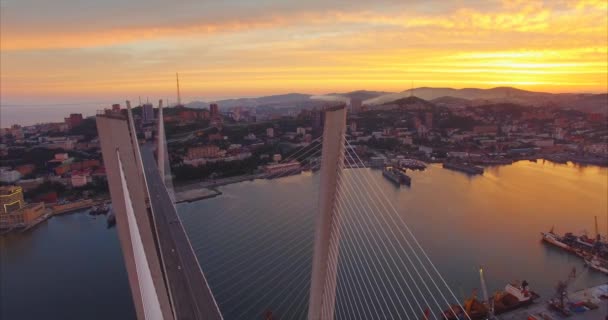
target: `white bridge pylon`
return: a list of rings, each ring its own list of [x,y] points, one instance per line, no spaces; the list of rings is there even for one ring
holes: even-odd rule
[[[333,319],[335,309],[337,274],[337,267],[340,237],[339,219],[337,207],[338,185],[338,179],[344,158],[344,145],[346,122],[346,106],[331,107],[325,110],[325,119],[322,143],[321,177],[319,193],[319,213],[317,217],[312,264],[312,273],[309,302],[308,316],[309,320]]]

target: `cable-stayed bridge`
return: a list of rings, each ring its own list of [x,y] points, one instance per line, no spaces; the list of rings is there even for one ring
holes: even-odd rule
[[[161,108],[156,146],[138,144],[129,104],[127,117],[116,115],[99,115],[97,121],[120,238],[138,318],[143,319],[438,319],[470,319],[395,205],[390,200],[345,136],[346,110],[342,105],[326,109],[323,135],[283,160],[285,164],[297,162],[302,166],[285,166],[285,170],[269,173],[268,179],[288,177],[301,171],[301,167],[315,168],[320,165],[320,172],[311,179],[314,183],[307,196],[297,203],[281,199],[279,189],[275,202],[262,204],[250,203],[235,216],[217,213],[202,224],[207,228],[186,234],[174,204]],[[259,220],[257,212],[265,207],[277,212],[270,223]],[[194,248],[206,251],[204,257],[197,259]],[[263,229],[253,227],[262,224],[266,224]]]

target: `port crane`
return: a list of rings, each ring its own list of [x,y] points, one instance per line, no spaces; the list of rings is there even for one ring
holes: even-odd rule
[[[479,273],[482,292],[484,301],[487,305],[487,310],[488,310],[487,314],[486,319],[491,320],[498,320],[498,319],[494,313],[494,300],[489,297],[484,274],[483,269],[481,266],[479,269]]]
[[[577,276],[575,266],[570,272],[565,280],[559,280],[556,289],[556,293],[554,298],[549,303],[552,308],[558,311],[564,315],[567,316],[571,315],[571,313],[568,309],[565,304],[565,300],[569,300],[568,298],[568,294],[567,290],[569,285]]]

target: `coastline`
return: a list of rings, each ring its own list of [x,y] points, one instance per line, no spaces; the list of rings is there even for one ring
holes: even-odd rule
[[[175,199],[176,203],[193,202],[211,198],[222,195],[222,192],[217,188],[223,186],[248,181],[252,181],[258,179],[263,179],[267,176],[262,173],[258,174],[254,174],[237,176],[220,179],[204,180],[196,182],[188,182],[175,186]],[[601,168],[606,168],[608,164],[585,163],[571,160],[560,162],[541,156],[529,156],[515,159],[511,162],[507,163],[496,163],[479,165],[484,168],[503,166],[509,166],[521,161],[529,161],[533,162],[540,161],[545,161],[559,165],[566,165],[570,163],[575,166],[593,166]],[[427,163],[443,163],[447,161],[424,161]],[[369,162],[366,162],[366,166],[370,168]]]
[[[63,204],[51,203],[46,206],[45,213],[41,215],[26,225],[15,225],[9,228],[0,230],[0,236],[8,234],[12,232],[26,232],[36,228],[37,226],[53,217],[82,211],[83,212],[92,207],[103,203],[110,200],[106,197],[95,199],[82,199]]]
[[[184,184],[175,187],[175,203],[191,202],[216,197],[223,193],[216,188],[221,186],[248,181],[264,178],[266,174],[253,174],[249,175],[244,175],[219,179],[206,180]]]

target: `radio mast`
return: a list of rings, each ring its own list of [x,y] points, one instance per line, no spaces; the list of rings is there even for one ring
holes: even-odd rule
[[[180,88],[179,83],[179,76],[177,72],[176,71],[177,88],[177,105],[180,106],[182,105],[181,100]]]

